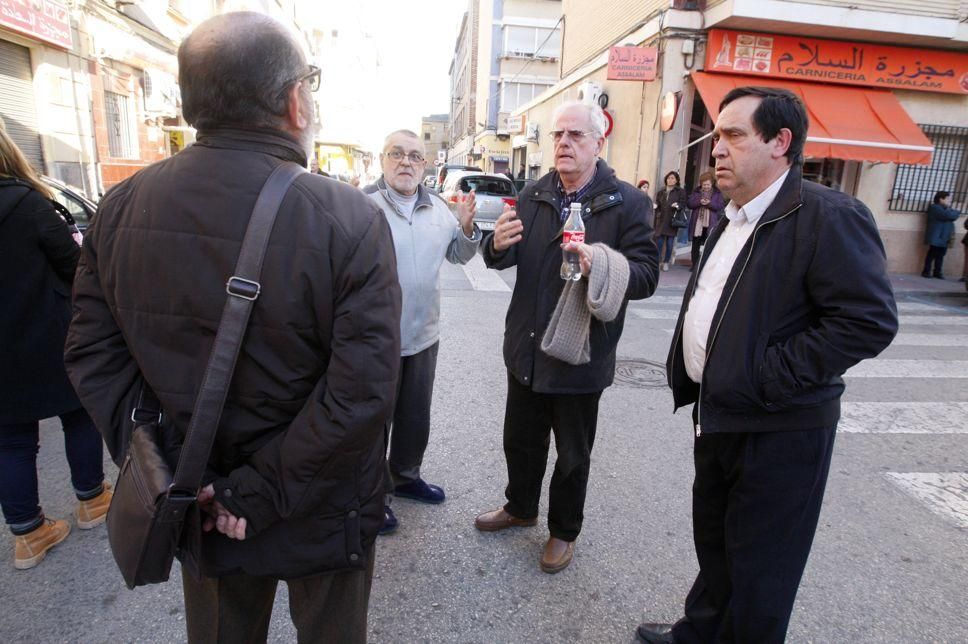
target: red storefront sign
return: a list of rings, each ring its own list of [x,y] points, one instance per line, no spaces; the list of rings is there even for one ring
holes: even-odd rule
[[[610,48],[608,61],[607,80],[621,80],[650,81],[655,80],[657,63],[658,51],[655,47],[617,46]]]
[[[72,37],[68,10],[61,5],[51,0],[0,0],[0,25],[25,35],[68,49],[72,49]]]
[[[894,46],[715,29],[709,32],[705,71],[876,87],[962,94],[968,94],[968,53],[941,50],[908,48]]]

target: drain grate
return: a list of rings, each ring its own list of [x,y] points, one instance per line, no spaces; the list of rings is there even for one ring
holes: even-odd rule
[[[667,384],[664,364],[645,360],[620,360],[616,362],[615,379],[617,383],[639,388],[665,388]]]

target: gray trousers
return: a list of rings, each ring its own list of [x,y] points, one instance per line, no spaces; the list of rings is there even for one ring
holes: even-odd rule
[[[419,479],[423,457],[429,441],[430,425],[430,412],[439,342],[414,355],[402,357],[397,394],[389,443],[388,465],[394,487]]]
[[[188,640],[190,644],[252,644],[266,642],[278,579],[240,574],[197,580],[182,571]],[[374,566],[375,548],[371,546],[366,570],[344,572],[285,581],[288,587],[290,614],[296,628],[298,644],[321,643],[365,643],[367,638],[367,611]]]

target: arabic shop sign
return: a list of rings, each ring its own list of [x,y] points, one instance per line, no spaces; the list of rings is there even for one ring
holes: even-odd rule
[[[656,47],[614,46],[610,47],[607,72],[607,80],[618,80],[651,81],[655,80],[658,54]]]
[[[68,10],[58,3],[51,0],[0,0],[0,25],[22,34],[68,49],[72,49],[72,37]]]
[[[968,94],[968,53],[817,39],[713,29],[709,34],[705,71],[734,73],[799,80],[961,94]]]

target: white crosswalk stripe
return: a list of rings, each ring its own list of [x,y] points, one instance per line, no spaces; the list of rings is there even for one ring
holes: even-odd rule
[[[507,284],[496,271],[488,269],[479,255],[475,255],[469,262],[461,267],[464,273],[474,290],[481,291],[504,292],[510,292],[511,288]]]
[[[962,528],[968,528],[968,474],[959,472],[943,472],[939,473],[888,473],[884,475],[905,492],[922,502],[934,512]]]
[[[968,378],[968,361],[958,360],[916,360],[894,359],[874,359],[864,361],[847,371],[846,376],[856,378],[912,378],[916,379],[931,378]]]
[[[843,402],[841,409],[841,419],[837,430],[845,433],[926,434],[968,434],[968,402]]]
[[[905,328],[909,326],[921,326],[928,325],[932,326],[949,325],[968,325],[968,315],[961,316],[949,315],[901,315],[899,319],[901,328]]]
[[[678,317],[678,309],[634,309],[629,312],[642,319],[668,319],[673,320]]]
[[[968,335],[942,334],[910,333],[901,333],[897,334],[891,346],[929,346],[952,347],[968,347]]]

